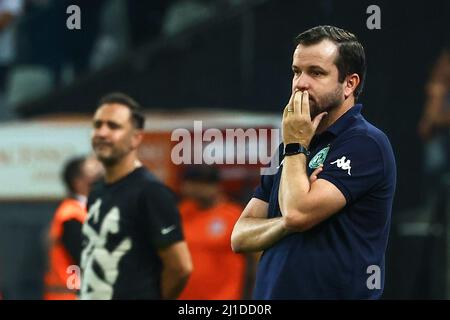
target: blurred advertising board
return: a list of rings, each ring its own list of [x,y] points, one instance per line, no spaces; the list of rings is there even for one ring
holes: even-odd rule
[[[85,155],[90,152],[90,124],[68,124],[60,125],[52,123],[19,123],[0,126],[0,200],[55,199],[63,197],[65,192],[60,176],[60,172],[65,161],[74,156]]]
[[[216,165],[220,168],[222,180],[226,191],[235,195],[242,194],[244,189],[250,190],[258,183],[261,166],[269,160],[270,149],[278,146],[279,140],[278,127],[281,119],[275,115],[224,111],[191,110],[177,113],[161,112],[147,113],[143,140],[138,153],[139,159],[159,178],[177,192],[181,181],[185,165],[206,163]],[[91,120],[88,116],[79,121],[61,120],[20,122],[0,126],[0,201],[35,200],[42,201],[60,199],[66,194],[61,180],[61,171],[65,162],[71,157],[91,154]],[[181,148],[185,149],[180,153]]]

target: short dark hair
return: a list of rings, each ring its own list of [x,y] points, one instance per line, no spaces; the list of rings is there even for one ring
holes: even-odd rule
[[[98,105],[99,107],[104,104],[120,104],[126,106],[130,110],[132,122],[133,126],[138,129],[143,129],[145,122],[145,118],[142,113],[140,105],[132,98],[124,93],[118,92],[114,92],[106,95],[101,98]]]
[[[203,164],[198,165],[190,165],[186,166],[183,176],[184,181],[200,182],[209,183],[220,183],[220,174],[219,170],[216,166]]]
[[[76,193],[75,187],[74,186],[74,180],[82,176],[83,172],[82,171],[82,167],[86,160],[86,158],[84,157],[76,157],[68,160],[65,165],[62,174],[62,179],[66,187],[70,193]]]
[[[343,82],[346,76],[356,72],[359,76],[361,81],[355,90],[354,93],[355,98],[358,98],[362,91],[364,86],[366,74],[366,61],[364,49],[362,45],[354,34],[340,28],[332,26],[317,26],[306,31],[298,35],[295,39],[296,46],[300,44],[308,46],[316,44],[327,38],[338,46],[338,54],[335,61],[339,74],[339,82]]]

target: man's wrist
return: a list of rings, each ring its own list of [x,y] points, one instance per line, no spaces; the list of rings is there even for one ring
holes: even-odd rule
[[[291,156],[299,154],[303,154],[307,157],[308,157],[310,153],[307,146],[304,145],[300,143],[289,143],[284,145],[284,156]]]

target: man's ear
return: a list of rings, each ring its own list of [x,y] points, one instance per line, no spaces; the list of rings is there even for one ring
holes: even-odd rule
[[[132,137],[132,147],[133,149],[137,149],[141,143],[143,139],[143,131],[139,129],[135,129],[135,130]]]
[[[360,78],[358,74],[354,73],[352,74],[347,76],[344,82],[344,96],[346,100],[350,95],[352,95],[358,86],[360,82]]]

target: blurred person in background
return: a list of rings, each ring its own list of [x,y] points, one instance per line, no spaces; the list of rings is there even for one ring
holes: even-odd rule
[[[366,69],[364,48],[353,33],[333,26],[316,26],[296,36],[296,47],[293,54],[291,96],[283,111],[282,130],[283,142],[277,159],[278,171],[273,174],[261,176],[261,182],[236,224],[231,238],[233,250],[240,252],[264,251],[259,261],[253,297],[257,299],[379,299],[383,293],[385,272],[385,256],[390,227],[392,207],[396,183],[396,166],[392,147],[386,135],[366,120],[361,113],[362,105],[355,103],[363,87]],[[322,169],[313,183],[308,177],[321,165]]]
[[[219,171],[217,167],[206,165],[191,165],[186,168],[181,187],[182,200],[179,206],[186,238],[192,257],[194,270],[185,289],[179,299],[225,300],[242,299],[244,291],[246,260],[244,255],[233,253],[230,246],[230,240],[232,229],[238,218],[242,209],[239,205],[227,199],[221,189]]]
[[[14,23],[21,14],[23,9],[24,1],[22,0],[0,0],[0,119],[3,117],[10,117],[10,112],[6,108],[5,101],[6,87],[6,83],[9,70],[15,58],[15,42],[14,31],[12,27]]]
[[[419,123],[418,130],[420,136],[424,142],[425,152],[423,153],[424,157],[424,165],[426,180],[426,202],[433,201],[432,196],[436,194],[436,186],[440,184],[440,179],[444,173],[449,171],[450,151],[450,47],[447,45],[440,53],[432,69],[430,78],[426,85],[426,100],[423,113]]]
[[[45,277],[45,288],[44,299],[49,300],[74,300],[77,296],[77,290],[72,290],[67,287],[67,281],[71,273],[68,273],[68,267],[73,265],[80,266],[81,244],[82,237],[81,233],[82,225],[87,215],[86,206],[87,198],[92,184],[100,178],[102,170],[100,163],[94,158],[77,157],[70,160],[66,163],[62,175],[64,183],[68,192],[68,197],[64,199],[57,209],[51,223],[49,238],[50,242],[49,255],[49,269]]]
[[[142,141],[145,118],[141,112],[139,104],[133,98],[121,93],[111,93],[102,98],[93,119],[92,147],[98,159],[103,165],[105,172],[104,179],[94,186],[88,198],[88,217],[83,226],[83,247],[81,263],[82,269],[81,299],[176,299],[185,286],[192,270],[191,258],[185,241],[175,198],[171,191],[140,163],[137,157],[137,150]]]

